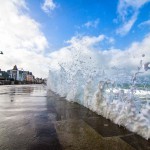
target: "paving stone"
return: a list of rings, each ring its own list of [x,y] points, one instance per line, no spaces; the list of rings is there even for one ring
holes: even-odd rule
[[[122,139],[133,147],[137,150],[150,150],[150,140],[146,140],[143,138],[139,136],[134,134],[135,135],[125,136],[120,139]]]
[[[58,137],[59,137],[60,144],[61,144],[63,149],[66,150],[134,150],[134,148],[133,148],[125,142],[124,142],[119,138],[118,137],[104,138],[93,129],[87,124],[82,120],[62,120],[64,121],[59,121],[55,122],[55,125]]]
[[[130,132],[124,128],[123,127],[119,127],[119,126],[113,123],[109,120],[104,118],[105,117],[100,116],[99,117],[93,118],[84,118],[84,121],[88,124],[94,129],[101,135],[104,137],[107,137],[118,136],[131,134],[131,132]]]

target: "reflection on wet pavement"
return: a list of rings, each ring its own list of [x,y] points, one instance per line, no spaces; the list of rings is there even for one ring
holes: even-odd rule
[[[0,115],[1,119],[0,124],[0,150],[45,150],[58,149],[58,150],[62,149],[58,139],[56,131],[54,125],[50,119],[48,114],[47,107],[46,88],[41,85],[19,85],[17,86],[1,86],[0,89],[1,96],[0,99]]]
[[[0,150],[63,150],[99,150],[103,149],[110,150],[134,150],[132,149],[146,150],[150,149],[150,142],[114,124],[110,121],[98,115],[86,108],[75,103],[67,102],[65,98],[61,98],[53,92],[49,91],[47,97],[46,88],[42,85],[19,85],[15,86],[0,86],[0,119]]]

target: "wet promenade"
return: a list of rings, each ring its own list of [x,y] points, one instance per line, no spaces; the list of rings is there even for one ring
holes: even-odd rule
[[[65,101],[65,99],[60,97],[53,92],[49,92],[47,97],[46,88],[42,85],[17,85],[15,86],[0,86],[0,150],[150,150],[150,141],[145,140],[139,136],[132,133],[102,117],[95,114],[84,107],[77,104],[72,103]]]

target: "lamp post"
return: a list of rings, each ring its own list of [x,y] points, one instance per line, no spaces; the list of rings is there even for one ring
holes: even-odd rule
[[[1,52],[0,50],[0,54],[3,54],[2,50]]]

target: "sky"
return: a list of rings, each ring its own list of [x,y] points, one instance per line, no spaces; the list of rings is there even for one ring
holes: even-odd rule
[[[20,70],[21,69],[32,71],[35,76],[42,77],[47,77],[50,64],[61,55],[66,57],[65,52],[70,48],[75,48],[82,45],[82,48],[87,48],[93,49],[102,53],[107,53],[107,61],[110,57],[110,62],[114,64],[116,59],[120,61],[123,59],[127,59],[127,53],[132,52],[132,54],[147,54],[147,60],[149,60],[150,52],[150,0],[104,0],[33,0],[0,0],[1,3],[0,8],[0,51],[3,51],[4,55],[0,55],[1,62],[0,67],[3,70],[7,70],[12,68],[16,64]],[[133,60],[132,63],[138,63]]]

